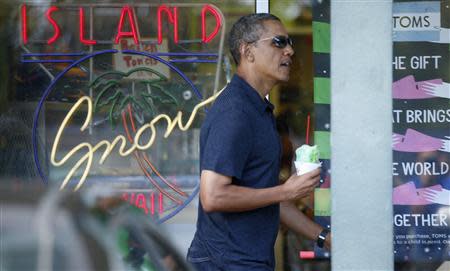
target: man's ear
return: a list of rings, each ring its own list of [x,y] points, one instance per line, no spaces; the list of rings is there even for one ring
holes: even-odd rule
[[[241,57],[241,58],[246,60],[248,62],[253,62],[254,60],[254,55],[252,51],[252,47],[251,44],[243,44],[240,49]]]

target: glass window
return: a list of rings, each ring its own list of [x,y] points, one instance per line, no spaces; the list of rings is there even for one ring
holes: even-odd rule
[[[276,87],[270,94],[270,101],[274,103],[278,129],[280,134],[283,148],[282,167],[279,180],[284,181],[289,177],[293,169],[292,161],[295,160],[295,150],[303,144],[318,145],[322,164],[322,178],[324,182],[315,190],[314,194],[297,202],[297,206],[301,209],[304,214],[324,227],[330,227],[330,175],[328,171],[330,167],[329,138],[330,131],[329,68],[329,1],[279,1],[270,1],[270,12],[280,18],[287,29],[289,36],[293,39],[295,52],[289,81]],[[281,228],[277,249],[278,253],[277,270],[330,270],[330,253],[315,246],[315,242],[298,235],[287,229]]]
[[[226,39],[226,34],[234,22],[242,15],[255,12],[254,1],[146,1],[124,4],[120,1],[98,1],[90,5],[83,1],[61,1],[49,3],[40,1],[1,1],[0,34],[3,41],[0,47],[0,156],[0,179],[20,185],[41,182],[69,190],[83,190],[90,186],[110,187],[128,203],[138,207],[151,219],[163,221],[173,217],[168,227],[183,228],[172,232],[181,234],[179,247],[186,250],[195,229],[197,198],[199,179],[199,128],[209,106],[208,99],[224,86],[232,74]]]

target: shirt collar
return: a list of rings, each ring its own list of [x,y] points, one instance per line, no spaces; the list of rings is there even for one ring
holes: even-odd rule
[[[235,74],[232,79],[230,84],[234,84],[238,86],[238,93],[245,93],[245,96],[249,99],[251,104],[255,107],[256,110],[262,114],[266,111],[269,110],[272,112],[274,108],[273,104],[270,103],[267,99],[268,98],[261,99],[261,98],[258,92],[249,84],[243,79],[239,76]]]

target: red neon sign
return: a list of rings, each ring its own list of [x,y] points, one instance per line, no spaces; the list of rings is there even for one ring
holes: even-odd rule
[[[222,23],[221,18],[218,12],[213,7],[209,5],[205,5],[202,9],[201,15],[202,23],[202,42],[207,43],[211,41],[217,34],[219,30]],[[207,11],[211,12],[214,16],[216,21],[216,25],[214,31],[208,36],[206,36],[206,13]]]
[[[28,42],[27,31],[27,26],[26,5],[23,4],[21,7],[21,13],[22,25],[21,29],[22,35],[22,40],[23,44],[26,44]]]
[[[173,7],[173,14],[171,13],[169,8],[164,5],[159,7],[157,12],[158,22],[158,44],[162,44],[162,12],[166,13],[169,19],[169,22],[174,25],[174,42],[178,44],[178,16],[177,7]]]
[[[55,20],[51,17],[51,13],[52,13],[55,11],[59,10],[56,6],[52,6],[47,10],[46,14],[45,14],[48,20],[52,25],[54,29],[54,34],[47,42],[49,45],[53,43],[59,38],[60,34],[60,29],[58,25]]]
[[[115,39],[115,43],[118,44],[120,39],[123,37],[133,37],[135,44],[139,43],[136,31],[136,29],[133,10],[128,6],[126,6],[122,8],[119,24],[118,29],[118,33]],[[131,32],[126,32],[122,31],[122,29],[124,21],[125,13],[127,14],[130,26],[131,26]]]
[[[126,193],[126,192],[122,194],[121,198],[125,201],[132,205],[133,205],[142,210],[146,213],[144,214],[150,214],[151,216],[155,215],[155,208],[157,204],[156,205],[155,198],[155,192],[150,193],[148,198],[146,197],[144,193]],[[158,192],[158,212],[159,214],[163,214],[164,210],[163,195],[161,192]]]
[[[123,39],[132,37],[136,45],[139,44],[138,22],[133,7],[126,5],[121,8],[120,19],[119,17],[116,35],[112,38],[117,45]],[[206,4],[202,8],[200,17],[201,23],[200,35],[202,42],[207,43],[211,42],[217,35],[222,24],[222,19],[218,10],[211,5]],[[174,43],[179,43],[179,7],[173,6],[162,5],[157,8],[157,34],[158,44],[161,44],[163,39],[163,22],[165,17],[169,24],[173,25],[173,39]],[[51,6],[45,10],[44,15],[53,28],[53,36],[46,41],[49,45],[54,43],[61,35],[61,29],[56,19],[51,16],[55,11],[62,12],[64,7]],[[79,26],[79,39],[82,44],[89,45],[93,45],[97,44],[95,37],[86,38],[84,8],[79,6],[78,22]],[[33,30],[28,28],[28,23],[29,19],[27,16],[28,9],[34,5],[23,4],[20,9],[21,21],[21,31],[23,44],[29,43],[29,32]],[[214,18],[213,23],[210,25],[206,25],[207,17],[212,15]],[[207,33],[207,27],[214,31]],[[127,27],[125,24],[129,24],[128,25],[128,31],[124,31]],[[94,7],[97,9],[105,7]],[[97,18],[93,16],[94,20]]]
[[[93,45],[97,43],[95,40],[88,40],[84,38],[84,12],[83,8],[79,8],[79,38],[82,43],[88,45]]]

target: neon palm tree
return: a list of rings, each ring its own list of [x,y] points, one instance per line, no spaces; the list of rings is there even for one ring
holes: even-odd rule
[[[137,112],[142,112],[151,118],[159,114],[158,105],[171,105],[179,108],[181,103],[176,97],[162,87],[161,83],[169,81],[166,77],[159,72],[149,68],[143,67],[133,69],[126,73],[118,71],[114,71],[103,73],[90,84],[90,87],[95,90],[99,90],[94,103],[94,112],[98,112],[103,108],[107,108],[108,114],[107,118],[114,129],[118,120],[121,118],[123,127],[130,143],[133,143],[133,136],[136,132],[133,110]],[[182,202],[162,188],[152,177],[152,173],[156,174],[164,183],[179,195],[183,197],[187,197],[186,193],[182,191],[169,181],[164,178],[151,162],[147,154],[143,151],[135,150],[134,155],[136,160],[149,181],[163,194],[181,206]],[[142,80],[137,83],[144,86],[147,92],[142,91],[135,93],[126,88],[122,88],[120,79],[126,78],[132,74],[141,71],[147,72],[151,75],[156,75],[156,79]],[[129,126],[131,126],[132,134],[130,131]]]

